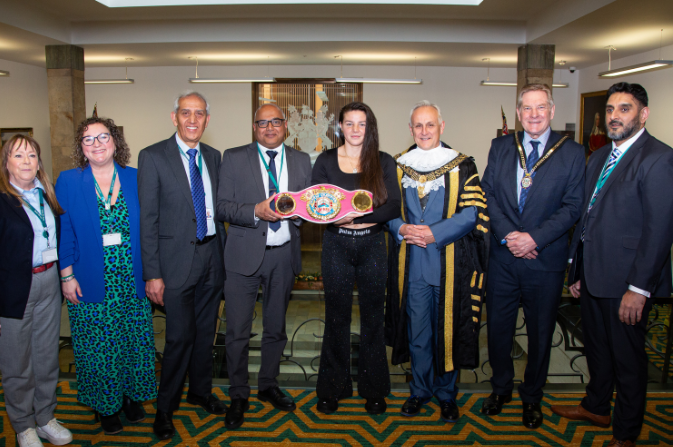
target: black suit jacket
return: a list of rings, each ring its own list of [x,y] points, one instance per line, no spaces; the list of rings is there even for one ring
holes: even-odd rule
[[[139,154],[138,183],[138,193],[140,205],[140,225],[141,247],[144,280],[162,278],[167,288],[177,288],[183,285],[188,279],[196,247],[196,220],[189,181],[182,160],[175,134],[169,138],[144,149]],[[219,151],[200,142],[200,150],[211,181],[212,190],[205,192],[212,194],[214,208],[217,204],[216,196],[221,155]],[[226,234],[223,224],[216,220],[216,233],[218,241],[220,262],[223,267],[223,250]]]
[[[604,298],[621,298],[630,284],[658,296],[669,296],[671,292],[671,246],[673,242],[673,149],[654,138],[645,130],[622,157],[606,181],[590,213],[586,211],[601,171],[612,150],[611,143],[593,153],[588,161],[583,212],[571,245],[572,264],[569,275],[570,283],[579,280],[580,274],[577,261],[582,227],[586,227],[583,249],[583,261],[586,286],[591,295]]]
[[[0,193],[0,316],[7,318],[23,318],[31,287],[32,279],[32,264],[34,233],[30,220],[20,201],[11,195]],[[60,227],[60,217],[54,213],[56,228],[57,243],[59,239]]]
[[[585,165],[584,148],[573,141],[568,140],[538,169],[527,197],[523,215],[518,212],[517,172],[519,157],[513,133],[494,139],[489,154],[488,162],[481,184],[486,195],[493,238],[490,245],[490,259],[507,264],[511,263],[516,259],[505,245],[501,245],[501,240],[512,231],[528,232],[538,246],[538,257],[533,260],[525,260],[528,267],[535,270],[552,271],[566,270],[568,257],[569,231],[580,216],[583,198]],[[545,153],[560,140],[561,136],[552,131],[545,148]],[[519,132],[519,139],[523,143],[523,132]]]
[[[266,246],[268,221],[254,221],[254,209],[256,204],[267,199],[260,167],[257,143],[253,142],[248,145],[227,149],[224,153],[220,170],[220,183],[217,198],[217,219],[230,223],[228,240],[225,249],[226,269],[242,275],[250,276],[257,271],[263,260]],[[303,190],[311,185],[311,167],[309,155],[285,145],[285,154],[288,176],[288,190],[294,192]],[[301,272],[300,224],[302,219],[290,220],[290,227],[292,257],[291,262],[295,275]]]

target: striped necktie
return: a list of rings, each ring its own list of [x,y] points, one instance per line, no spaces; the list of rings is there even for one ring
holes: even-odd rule
[[[616,165],[622,152],[615,146],[607,162],[604,167],[596,186],[592,196],[587,210],[587,214],[590,212],[596,201],[599,195],[609,176]],[[582,229],[581,239],[583,243],[584,242],[586,227],[585,225]]]

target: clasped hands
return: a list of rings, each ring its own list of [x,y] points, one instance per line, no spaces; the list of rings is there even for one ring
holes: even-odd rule
[[[538,253],[536,250],[537,245],[528,232],[524,232],[514,231],[505,236],[506,244],[511,253],[516,257],[532,260],[537,258]]]
[[[429,226],[425,225],[419,225],[405,224],[400,227],[399,233],[408,244],[416,245],[423,248],[426,248],[428,244],[431,244],[435,242],[434,236]]]

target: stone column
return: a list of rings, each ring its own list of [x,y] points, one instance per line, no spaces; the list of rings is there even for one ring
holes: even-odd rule
[[[546,84],[551,88],[553,81],[553,77],[555,54],[555,45],[533,45],[529,44],[518,47],[517,84],[517,97],[520,90],[527,84],[537,83]],[[516,116],[515,127],[516,131],[524,130]]]
[[[79,123],[85,119],[84,60],[84,52],[83,48],[71,45],[49,45],[45,47],[48,82],[49,107],[50,117],[52,158],[52,177],[55,182],[60,172],[74,167],[71,155],[76,130]]]

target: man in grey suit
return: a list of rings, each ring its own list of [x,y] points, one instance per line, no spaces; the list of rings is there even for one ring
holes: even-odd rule
[[[215,196],[218,183],[218,169],[221,157],[218,150],[199,142],[210,119],[208,103],[203,96],[195,92],[187,92],[177,99],[171,116],[178,133],[165,140],[143,149],[139,155],[138,185],[139,189],[142,263],[147,295],[154,304],[164,306],[166,313],[166,340],[157,405],[157,412],[153,427],[155,433],[161,440],[171,438],[175,432],[171,414],[178,409],[186,374],[189,373],[188,403],[201,406],[211,414],[223,414],[227,407],[212,394],[212,347],[215,335],[218,307],[223,295],[223,248],[226,235],[223,225],[214,219]]]
[[[282,216],[275,212],[273,194],[283,191],[299,191],[310,186],[311,168],[309,155],[283,145],[287,123],[281,108],[269,103],[256,110],[253,127],[256,142],[225,151],[220,169],[220,180],[217,199],[217,220],[229,222],[229,237],[224,252],[226,271],[225,289],[227,320],[226,343],[227,366],[229,370],[231,406],[225,419],[225,425],[229,430],[242,426],[245,411],[249,408],[250,387],[248,383],[248,352],[253,313],[260,283],[263,291],[263,333],[261,351],[261,366],[258,378],[258,398],[263,401],[270,401],[278,410],[291,411],[297,407],[292,399],[280,391],[277,380],[280,359],[287,340],[285,328],[285,315],[295,276],[301,271],[300,220],[282,220]]]

